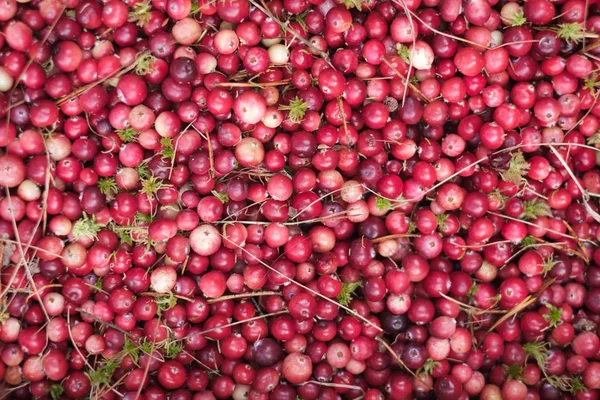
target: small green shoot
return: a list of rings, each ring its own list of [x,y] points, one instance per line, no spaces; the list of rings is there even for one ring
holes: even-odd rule
[[[280,106],[279,110],[285,111],[289,111],[288,117],[291,122],[297,124],[301,123],[303,121],[306,111],[308,110],[309,104],[297,96],[289,102],[289,105]]]
[[[216,197],[221,203],[226,204],[229,200],[227,193],[222,193],[215,190],[211,191],[211,192],[215,198]]]
[[[192,2],[190,13],[190,17],[192,17],[200,13],[200,7],[201,9],[199,2]]]
[[[123,129],[117,130],[115,132],[119,138],[119,139],[125,143],[128,143],[135,142],[139,134],[136,130],[129,126]]]
[[[165,357],[171,359],[176,357],[184,348],[183,344],[170,335],[162,341],[152,343],[152,341],[145,339],[142,340],[139,347],[141,351],[147,354],[151,354],[152,350],[157,351],[162,351]]]
[[[551,217],[552,215],[551,207],[543,200],[539,198],[534,198],[533,200],[525,201],[524,204],[524,210],[520,217],[520,218],[524,219],[533,220],[537,218],[542,216],[547,217]]]
[[[476,295],[478,290],[477,284],[476,282],[472,282],[471,288],[469,290],[467,294],[468,297],[472,297]]]
[[[134,219],[134,225],[138,225],[141,223],[151,223],[152,221],[152,216],[148,214],[144,214],[140,212],[136,212]]]
[[[446,227],[445,221],[448,219],[449,215],[450,214],[440,214],[436,216],[436,217],[439,229],[443,231]]]
[[[542,272],[543,276],[546,276],[558,262],[552,259],[547,259],[549,260],[545,260],[543,264],[543,268]]]
[[[390,200],[378,196],[376,199],[376,208],[381,211],[388,211],[390,210],[392,205]]]
[[[3,325],[11,316],[9,312],[7,310],[5,305],[4,304],[0,310],[0,325]]]
[[[600,131],[599,131],[588,137],[587,142],[588,145],[591,146],[598,148],[600,148]]]
[[[549,344],[545,342],[530,342],[523,345],[523,348],[528,358],[531,357],[537,364],[539,368],[543,371],[545,371],[547,366],[548,360],[548,348]]]
[[[558,389],[564,392],[571,392],[572,388],[571,379],[567,377],[561,376],[552,375],[548,375],[543,379],[545,380],[551,385],[557,389]]]
[[[597,94],[598,89],[600,89],[600,80],[598,74],[594,73],[584,79],[584,83],[583,86],[584,88],[589,90],[593,97]]]
[[[406,46],[401,44],[397,44],[396,46],[398,57],[400,57],[406,64],[410,64],[410,49]]]
[[[576,393],[588,391],[588,389],[583,383],[580,377],[576,376],[575,376],[570,379],[571,388],[570,392],[572,393],[570,394],[576,394]]]
[[[139,359],[139,347],[136,343],[132,341],[127,337],[126,336],[124,344],[122,352],[121,352],[123,356],[128,356],[135,362],[133,363],[137,363]]]
[[[576,22],[570,23],[560,24],[550,30],[556,32],[558,38],[578,43],[588,36],[587,35],[582,25]]]
[[[510,160],[508,169],[501,173],[503,179],[512,183],[519,184],[522,182],[530,167],[530,165],[525,159],[521,151],[516,151],[518,152],[513,153],[511,160]]]
[[[119,188],[118,187],[114,178],[110,177],[106,177],[108,178],[103,178],[98,180],[98,186],[100,190],[100,192],[106,196],[113,196],[117,193]]]
[[[99,291],[103,290],[103,277],[99,277],[95,284],[94,283],[94,288],[98,290]]]
[[[115,231],[115,232],[119,238],[120,243],[125,243],[131,245],[133,245],[134,241],[131,235],[131,234],[130,230],[122,229],[120,229]]]
[[[149,177],[141,180],[141,186],[140,193],[146,194],[150,199],[154,196],[159,189],[166,187],[162,180],[159,179],[153,175]]]
[[[508,23],[511,27],[515,27],[524,25],[527,21],[527,20],[524,15],[524,13],[522,9],[519,10],[519,11],[515,13],[509,21],[507,21]]]
[[[424,364],[420,369],[423,373],[427,375],[432,375],[434,368],[440,363],[430,358],[428,358]]]
[[[64,392],[64,388],[60,383],[56,383],[52,385],[49,387],[48,392],[53,400],[59,400],[62,396]]]
[[[150,1],[144,1],[137,3],[133,6],[133,10],[129,14],[129,19],[128,17],[129,22],[135,22],[139,27],[143,27],[150,20],[151,16],[152,7]]]
[[[361,0],[340,0],[341,3],[348,9],[350,9],[355,8],[359,10],[361,9],[363,5]]]
[[[522,247],[529,247],[536,244],[537,242],[537,241],[534,236],[529,235],[525,237],[521,243]]]
[[[169,345],[164,348],[165,357],[172,359],[176,358],[179,353],[183,350],[183,345],[179,344],[173,344]]]
[[[548,320],[548,328],[553,328],[559,325],[562,321],[562,308],[559,308],[554,306],[550,304],[545,304],[548,309],[548,313],[544,314],[543,317],[547,322]]]
[[[362,281],[355,282],[347,283],[342,283],[342,289],[340,293],[337,297],[338,302],[342,305],[348,306],[352,299],[352,297],[357,288],[362,285]]]
[[[175,151],[173,142],[172,138],[164,137],[160,139],[160,144],[162,148],[161,152],[160,153],[162,159],[166,159],[171,160],[175,157]]]
[[[114,373],[120,365],[120,361],[116,362],[111,360],[105,360],[105,365],[98,367],[94,370],[89,371],[86,373],[90,381],[90,386],[95,387],[110,386],[112,377]]]
[[[516,363],[509,366],[505,365],[504,366],[505,371],[509,380],[521,380],[524,369],[525,368],[523,366]]]
[[[495,189],[491,192],[490,192],[488,196],[490,200],[496,201],[499,205],[499,209],[503,208],[507,200],[507,196],[503,195],[500,191],[499,189]]]
[[[146,51],[146,52],[141,53],[138,57],[135,68],[135,73],[141,76],[146,75],[154,71],[154,64],[157,59],[150,52]]]
[[[158,306],[158,312],[159,316],[163,312],[168,310],[172,308],[176,305],[177,305],[177,299],[174,294],[171,292],[162,296],[158,297],[154,299],[156,303]]]
[[[83,217],[76,221],[72,229],[72,235],[75,240],[79,240],[80,238],[85,237],[95,240],[99,239],[97,235],[100,230],[106,226],[100,223],[96,223],[95,215],[90,218],[84,212]]]
[[[137,169],[138,175],[140,179],[146,179],[150,177],[151,175],[151,173],[147,163],[145,162],[143,162],[143,163],[139,165]]]

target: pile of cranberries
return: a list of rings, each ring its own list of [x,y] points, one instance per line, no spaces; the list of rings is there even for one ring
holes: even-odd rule
[[[599,400],[600,389],[600,8],[590,0],[37,0],[0,0],[0,399],[180,400],[247,399],[274,400],[393,400],[432,399],[455,400]]]

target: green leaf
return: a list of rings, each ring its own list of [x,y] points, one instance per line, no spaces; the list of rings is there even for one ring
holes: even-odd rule
[[[87,237],[94,240],[98,239],[97,235],[100,230],[105,227],[105,224],[97,223],[94,215],[90,219],[84,212],[83,217],[76,221],[72,229],[72,235],[75,240],[78,240],[83,237]]]
[[[545,304],[548,309],[548,313],[543,315],[544,319],[549,322],[549,328],[553,328],[559,325],[562,321],[562,308],[559,308],[554,306],[550,304]]]
[[[347,306],[352,301],[352,296],[358,287],[360,287],[363,281],[356,281],[358,282],[342,283],[342,289],[340,293],[337,297],[338,302],[342,305]]]
[[[543,200],[539,198],[534,198],[533,200],[525,201],[524,204],[524,210],[520,217],[520,218],[525,219],[532,220],[542,216],[547,217],[551,217],[552,215],[551,207]]]
[[[297,96],[289,102],[289,105],[284,105],[279,107],[279,110],[285,110],[289,111],[288,116],[290,121],[297,124],[302,122],[304,118],[306,111],[308,110],[309,104]]]
[[[391,201],[382,197],[377,196],[376,201],[376,208],[381,211],[388,211],[391,207],[392,206]]]
[[[516,184],[520,184],[530,168],[530,164],[526,161],[521,151],[516,151],[518,152],[513,153],[512,157],[509,163],[509,166],[507,170],[501,173],[503,179]]]

